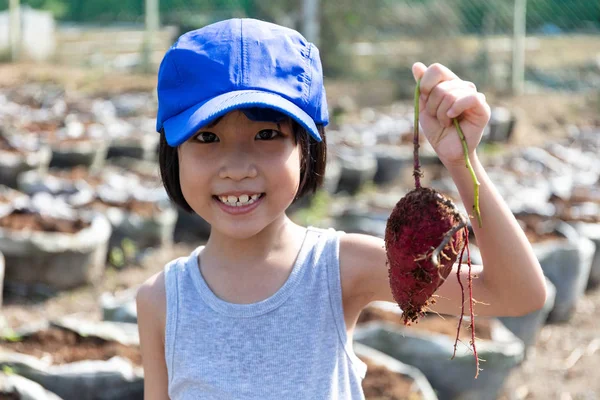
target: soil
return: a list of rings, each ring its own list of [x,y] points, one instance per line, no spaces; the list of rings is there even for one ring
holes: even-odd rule
[[[505,385],[505,390],[498,400],[588,400],[597,399],[600,392],[600,383],[598,321],[600,317],[600,289],[588,292],[578,303],[569,323],[547,325],[543,327],[534,346],[530,350],[524,363],[515,369]],[[5,298],[0,318],[13,328],[40,319],[59,317],[77,312],[93,320],[101,320],[101,313],[97,299],[103,291],[116,291],[136,286],[164,267],[164,263],[174,258],[188,254],[193,248],[188,245],[177,245],[171,248],[159,248],[147,257],[143,267],[131,266],[117,270],[108,267],[104,278],[97,286],[88,286],[60,293],[55,296],[40,300],[29,296],[13,294]],[[542,145],[555,138],[564,137],[567,124],[584,125],[598,122],[598,107],[597,94],[594,90],[584,94],[553,91],[506,98],[489,94],[488,101],[493,105],[503,105],[514,111],[519,118],[509,146],[514,148],[529,145]],[[14,63],[0,65],[0,86],[7,87],[38,81],[56,81],[66,85],[70,91],[118,93],[135,90],[147,91],[155,89],[155,74],[143,76],[100,74],[89,68],[63,67],[58,68],[54,65]],[[332,101],[345,95],[362,94],[368,98],[359,106],[378,106],[391,102],[393,97],[381,96],[381,91],[391,91],[391,81],[382,82],[375,91],[371,82],[361,82],[362,87],[357,87],[355,80],[341,86],[329,80],[327,92]],[[347,89],[357,88],[353,93]]]
[[[60,126],[59,122],[49,121],[38,121],[34,122],[31,122],[22,127],[29,132],[39,133],[46,132],[54,132],[58,130]]]
[[[425,317],[412,324],[411,328],[419,331],[423,331],[439,333],[446,335],[452,338],[456,338],[458,322],[459,317],[451,316],[441,316],[430,314]],[[477,340],[491,340],[491,325],[489,319],[475,317],[475,332]],[[471,339],[470,320],[463,318],[459,335],[459,339],[468,343]],[[467,309],[464,313],[468,313]]]
[[[104,201],[100,199],[96,199],[90,203],[81,206],[81,208],[86,208],[90,207],[102,212],[111,207],[117,207],[134,214],[139,215],[145,218],[150,218],[156,215],[160,210],[158,206],[152,202],[146,202],[133,199],[130,199],[124,203],[116,203]],[[49,175],[72,181],[79,180],[84,180],[93,187],[97,187],[103,183],[101,175],[91,174],[87,167],[79,166],[71,169],[63,170],[52,170]]]
[[[401,314],[375,307],[369,306],[364,308],[360,314],[356,325],[367,323],[373,321],[383,321],[390,322],[398,324],[403,324],[403,322]]]
[[[117,207],[126,211],[130,213],[138,215],[144,218],[151,218],[156,215],[156,213],[160,211],[159,207],[155,203],[151,202],[144,202],[132,199],[130,199],[124,203],[112,203],[103,201],[99,199],[97,199],[92,202],[85,205],[84,207],[90,207],[101,212],[102,212],[111,207]]]
[[[54,133],[48,134],[48,142],[55,144],[59,144],[60,146],[88,142],[98,142],[98,139],[91,138],[85,135],[78,137],[62,137],[58,138]]]
[[[364,393],[367,400],[417,400],[422,399],[421,395],[417,393],[411,392],[413,381],[410,379],[391,371],[383,366],[373,363],[370,359],[361,357],[360,359],[367,365],[367,373],[362,383]]]
[[[458,317],[450,316],[441,316],[430,314],[411,324],[408,329],[413,329],[441,333],[451,337],[455,339],[458,322]],[[404,325],[401,315],[396,313],[369,306],[364,309],[359,316],[357,324],[367,323],[373,321],[385,321],[395,323],[400,325]],[[482,340],[487,340],[491,339],[491,329],[489,320],[475,317],[475,324],[476,338]],[[469,320],[463,319],[459,339],[469,341],[471,338]]]
[[[505,390],[498,400],[535,400],[539,399],[558,400],[594,400],[600,397],[600,370],[597,365],[600,357],[600,338],[598,334],[598,321],[600,317],[600,288],[588,292],[578,303],[570,321],[566,323],[545,325],[538,336],[537,341],[529,351],[523,364],[513,371],[505,384]]]
[[[557,211],[556,213],[559,218],[564,221],[573,222],[600,223],[600,215],[594,211],[582,213],[576,209],[584,205],[582,203],[586,202],[593,203],[593,200],[591,194],[586,196],[583,192],[577,197],[572,196],[568,201],[554,196],[550,201],[555,205]],[[597,200],[599,205],[600,204],[600,200]]]
[[[6,188],[4,189],[6,190],[0,190],[0,204],[9,204],[13,202],[15,200],[20,197],[26,196],[25,194],[14,189]]]
[[[95,337],[83,337],[72,331],[55,327],[51,327],[48,329],[42,330],[24,338],[20,341],[13,342],[9,341],[0,341],[0,349],[31,355],[40,358],[50,354],[54,364],[63,364],[86,360],[107,360],[115,356],[120,356],[129,359],[136,365],[141,365],[141,354],[138,347],[126,346],[120,343],[106,340]]]
[[[524,231],[530,243],[538,243],[556,240],[567,240],[564,236],[554,230],[552,221],[546,217],[538,215],[531,214],[529,215],[517,215],[516,219],[524,225]]]
[[[0,134],[0,151],[16,154],[22,154],[22,152],[18,149],[12,146],[9,142],[4,136]]]
[[[70,169],[60,170],[53,170],[49,172],[49,175],[53,176],[58,178],[65,179],[72,181],[79,180],[84,180],[93,187],[99,186],[103,182],[100,176],[95,175],[90,173],[89,169],[84,166],[77,166]]]
[[[575,187],[571,194],[571,201],[576,203],[587,202],[592,202],[600,205],[600,181],[597,181],[595,189],[587,187]]]
[[[0,227],[11,230],[22,231],[28,230],[30,231],[49,232],[74,234],[90,226],[91,223],[78,219],[72,221],[43,216],[37,213],[29,212],[15,209],[12,213],[0,218]]]

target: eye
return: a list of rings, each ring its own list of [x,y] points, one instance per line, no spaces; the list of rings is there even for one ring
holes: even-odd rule
[[[202,143],[210,143],[217,142],[220,140],[219,139],[214,133],[210,132],[200,132],[195,136],[195,140]]]
[[[256,138],[260,140],[271,140],[275,138],[280,135],[280,132],[276,130],[272,129],[266,129],[257,133]]]

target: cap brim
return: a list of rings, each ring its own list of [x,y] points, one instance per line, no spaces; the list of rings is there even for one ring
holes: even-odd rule
[[[199,104],[194,105],[183,112],[164,121],[164,127],[167,143],[174,147],[179,145],[188,139],[203,126],[207,125],[215,119],[234,110],[251,107],[270,108],[278,111],[294,119],[316,140],[320,143],[321,139],[317,127],[313,119],[299,107],[290,101],[274,93],[252,90],[241,90],[226,93]]]

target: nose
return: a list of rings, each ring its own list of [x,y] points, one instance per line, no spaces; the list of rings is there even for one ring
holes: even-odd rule
[[[258,173],[254,158],[245,146],[241,145],[236,145],[230,147],[225,150],[225,153],[221,159],[221,166],[219,170],[219,177],[222,179],[231,179],[235,181],[240,181],[247,178],[255,178]]]

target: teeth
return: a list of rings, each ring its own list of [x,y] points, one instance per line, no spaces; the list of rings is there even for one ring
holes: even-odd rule
[[[225,196],[219,196],[219,199],[224,203],[228,205],[237,207],[254,203],[261,195],[259,194],[250,195],[244,194],[238,197],[233,195]]]

